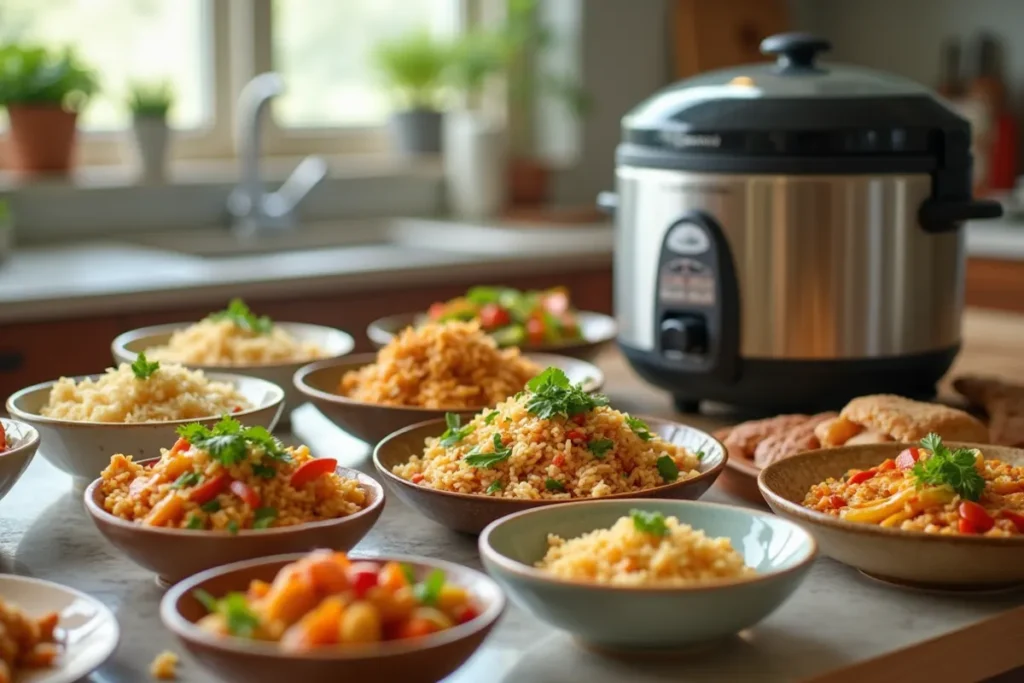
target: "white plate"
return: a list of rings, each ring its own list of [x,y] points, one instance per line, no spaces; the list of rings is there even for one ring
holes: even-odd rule
[[[96,599],[68,587],[42,580],[12,575],[0,575],[0,597],[16,605],[30,615],[37,617],[55,610],[60,615],[58,626],[63,646],[54,668],[21,670],[15,677],[15,683],[73,683],[90,674],[107,660],[118,646],[119,628],[113,613]]]

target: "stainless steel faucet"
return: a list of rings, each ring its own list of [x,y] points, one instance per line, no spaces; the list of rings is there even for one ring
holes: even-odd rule
[[[285,91],[283,80],[278,73],[269,72],[258,75],[245,85],[240,94],[237,115],[241,168],[240,184],[228,196],[228,210],[232,219],[232,229],[241,236],[251,236],[259,233],[291,229],[297,224],[297,207],[311,190],[324,179],[327,173],[327,165],[323,157],[309,156],[302,160],[287,180],[275,192],[266,192],[260,169],[260,141],[263,116],[271,99]]]

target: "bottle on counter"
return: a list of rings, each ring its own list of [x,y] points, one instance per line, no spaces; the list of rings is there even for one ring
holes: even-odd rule
[[[974,160],[973,180],[975,194],[988,186],[988,177],[991,118],[986,101],[976,97],[968,97],[968,85],[965,80],[963,66],[963,55],[960,38],[952,37],[944,43],[941,56],[940,81],[936,86],[936,91],[947,100],[948,104],[971,124],[972,142],[972,153]]]
[[[987,192],[1013,189],[1016,181],[1018,162],[1018,134],[1017,125],[1007,103],[1007,95],[1003,73],[1002,45],[992,34],[979,35],[976,45],[976,74],[968,85],[965,96],[968,101],[976,102],[984,110],[985,126],[983,143],[984,147],[984,158],[975,158],[975,176],[981,172],[983,183],[976,185],[979,192]]]

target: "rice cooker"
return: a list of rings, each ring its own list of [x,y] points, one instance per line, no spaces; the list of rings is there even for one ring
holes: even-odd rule
[[[936,382],[950,366],[960,347],[965,267],[963,221],[1001,216],[999,203],[972,198],[971,126],[929,89],[895,75],[817,60],[831,44],[811,35],[790,33],[765,38],[760,48],[777,61],[709,72],[677,83],[642,103],[623,118],[621,143],[617,149],[616,189],[598,202],[615,213],[614,299],[620,346],[634,369],[646,380],[673,393],[678,409],[691,412],[704,400],[761,410],[814,410],[837,406],[858,395],[886,392],[918,397],[934,396]]]

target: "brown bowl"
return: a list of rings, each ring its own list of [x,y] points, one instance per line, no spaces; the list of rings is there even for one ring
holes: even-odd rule
[[[758,478],[761,468],[747,458],[734,456],[727,460],[725,468],[717,483],[718,488],[747,502],[766,507],[766,502],[758,487]]]
[[[226,531],[194,530],[147,526],[112,515],[104,509],[99,478],[90,484],[84,494],[85,506],[94,523],[105,538],[136,563],[156,573],[160,584],[170,585],[198,572],[232,562],[280,554],[309,551],[318,548],[349,550],[365,536],[380,516],[384,503],[384,489],[375,479],[358,471],[338,466],[335,471],[340,476],[357,480],[368,496],[367,508],[346,517],[262,530],[240,530],[236,535]],[[150,459],[139,463],[146,464],[158,459]]]
[[[810,451],[781,460],[763,469],[758,479],[761,492],[775,513],[801,525],[815,537],[823,553],[870,576],[893,583],[945,590],[997,589],[1024,583],[1024,537],[996,537],[935,534],[850,522],[803,507],[801,503],[811,486],[831,477],[840,477],[851,468],[864,469],[877,465],[887,458],[895,458],[908,444],[886,443]],[[1015,466],[1024,466],[1024,450],[990,445],[979,445],[986,458],[997,459]]]
[[[613,317],[597,312],[579,311],[575,313],[580,326],[582,338],[553,344],[533,345],[525,344],[520,347],[525,351],[555,353],[591,361],[617,335],[617,325]],[[409,327],[419,325],[427,321],[427,316],[423,313],[406,313],[379,318],[368,326],[366,333],[371,342],[379,348],[390,342],[396,334]]]
[[[425,575],[433,569],[442,569],[449,580],[467,589],[482,608],[480,616],[464,624],[422,638],[357,647],[324,648],[302,655],[281,653],[276,644],[231,637],[215,637],[194,625],[207,612],[192,593],[199,588],[217,597],[232,591],[245,591],[252,580],[272,581],[279,569],[304,555],[294,554],[240,562],[206,571],[191,577],[170,589],[161,601],[160,612],[164,625],[173,632],[194,657],[224,680],[251,683],[279,683],[283,681],[301,681],[305,683],[335,683],[346,680],[362,683],[435,683],[458,669],[477,649],[492,629],[505,608],[505,597],[496,583],[484,574],[460,565],[433,559],[408,556],[387,556],[367,558],[382,561],[392,560],[409,564],[418,575]]]
[[[443,491],[415,484],[394,474],[393,467],[407,462],[412,455],[422,454],[426,437],[440,436],[446,427],[443,419],[420,423],[400,430],[379,443],[373,453],[374,464],[393,491],[406,503],[434,521],[455,531],[477,535],[491,522],[510,514],[537,507],[575,502],[581,500],[521,500]],[[705,493],[725,467],[727,456],[724,446],[708,434],[690,426],[650,417],[643,417],[651,431],[666,441],[683,446],[692,451],[702,450],[706,453],[700,464],[700,474],[693,478],[641,491],[603,496],[599,500],[632,499],[697,499]]]
[[[295,374],[294,384],[321,412],[343,430],[372,445],[399,429],[427,420],[444,417],[447,412],[457,413],[467,419],[489,407],[435,409],[416,407],[383,405],[354,400],[335,393],[344,374],[375,362],[377,354],[369,353],[316,362],[305,366]],[[573,383],[583,383],[588,392],[598,391],[604,384],[604,375],[597,367],[585,361],[564,356],[531,353],[524,356],[543,367],[555,366],[563,370]]]

